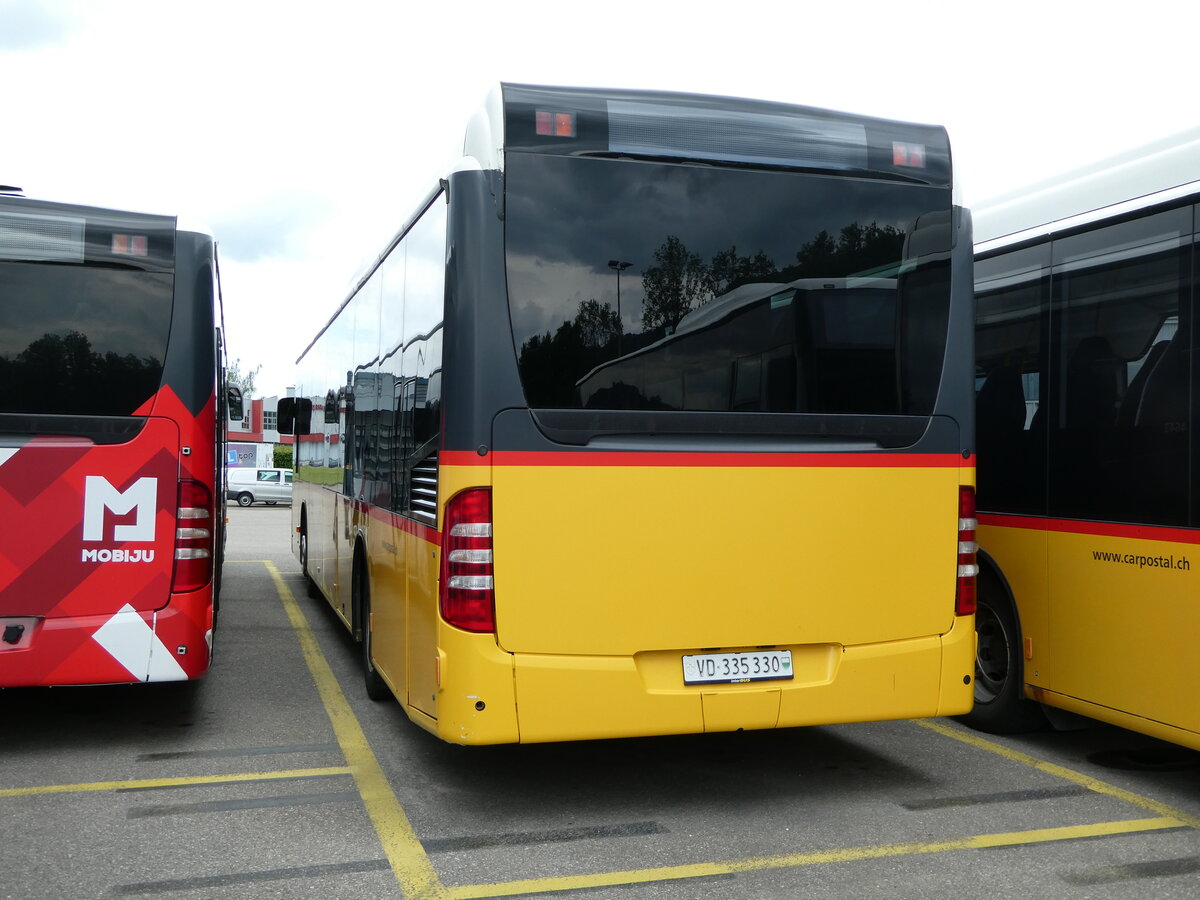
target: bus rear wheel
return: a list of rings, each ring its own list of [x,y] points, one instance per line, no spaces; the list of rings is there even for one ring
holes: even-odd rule
[[[393,698],[390,689],[374,666],[371,648],[371,611],[369,582],[364,563],[355,566],[354,582],[355,608],[359,610],[361,635],[361,659],[365,690],[368,697],[374,701],[384,701]]]
[[[1015,614],[1005,592],[994,580],[981,577],[976,619],[977,643],[974,701],[973,710],[960,718],[968,726],[993,734],[1007,734],[1036,730],[1045,726],[1047,721],[1040,705],[1024,698],[1023,656],[1020,647],[1020,635]]]
[[[309,553],[308,534],[306,517],[302,516],[302,523],[300,528],[299,537],[300,562],[304,579],[307,596],[316,600],[322,596],[318,587],[309,570]]]

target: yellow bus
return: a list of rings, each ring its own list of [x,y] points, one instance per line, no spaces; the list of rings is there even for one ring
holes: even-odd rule
[[[281,429],[297,431],[292,545],[309,583],[360,641],[368,695],[398,699],[411,720],[449,742],[483,744],[708,732],[961,713],[971,706],[974,651],[974,519],[972,242],[969,215],[956,205],[945,129],[766,102],[673,93],[552,88],[505,84],[495,90],[467,128],[463,155],[381,252],[298,361],[295,397],[280,406]]]
[[[966,721],[993,733],[1025,730],[1045,723],[1043,704],[1200,749],[1200,656],[1194,643],[1200,627],[1200,465],[1196,442],[1200,369],[1197,364],[1196,241],[1200,191],[1200,134],[1197,130],[1028,189],[978,212],[976,223],[977,346],[980,558],[976,705]]]

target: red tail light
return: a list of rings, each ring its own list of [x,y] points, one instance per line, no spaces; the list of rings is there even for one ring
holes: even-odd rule
[[[974,487],[960,485],[959,502],[958,561],[955,612],[959,616],[971,615],[976,611],[977,581],[978,570],[976,532],[977,526],[975,492]]]
[[[446,622],[463,630],[482,633],[495,631],[495,619],[491,501],[490,489],[477,488],[465,491],[453,497],[447,505],[443,531],[440,589],[440,612]]]
[[[172,591],[178,593],[193,591],[204,587],[211,581],[213,569],[212,551],[213,547],[214,521],[213,499],[210,491],[200,482],[182,479],[178,484]]]

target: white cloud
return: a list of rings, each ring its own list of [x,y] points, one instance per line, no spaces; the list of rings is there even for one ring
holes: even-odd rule
[[[328,223],[333,204],[328,196],[313,193],[277,191],[273,194],[245,198],[237,207],[221,213],[208,223],[218,236],[223,260],[252,263],[275,259],[300,258],[308,252],[308,237]]]
[[[64,42],[82,24],[80,4],[68,0],[52,5],[44,3],[33,3],[28,0],[0,0],[0,22],[4,22],[0,34],[0,52],[15,51],[30,51]]]
[[[670,89],[749,96],[946,125],[966,202],[974,202],[1197,123],[1184,97],[1195,70],[1188,8],[1163,0],[1145,0],[1132,11],[1098,13],[1093,2],[934,0],[922,3],[787,4],[750,0],[710,13],[706,7],[613,0],[599,7],[542,0],[516,0],[507,6],[462,1],[449,7],[349,0],[323,5],[212,0],[201,7],[151,0],[34,3],[0,0],[0,71],[8,114],[0,182],[21,185],[33,196],[185,215],[213,224],[223,248],[229,342],[248,368],[262,361],[259,387],[271,393],[289,383],[290,363],[336,307],[359,260],[374,256],[454,157],[467,119],[497,81]]]

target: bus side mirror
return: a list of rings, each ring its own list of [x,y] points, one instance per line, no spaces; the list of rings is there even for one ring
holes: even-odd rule
[[[279,399],[277,407],[278,429],[281,434],[304,435],[311,433],[312,403],[311,399],[305,398],[286,397]]]
[[[228,386],[226,392],[226,397],[228,416],[230,420],[241,421],[244,415],[244,408],[243,395],[241,389],[236,386]]]

